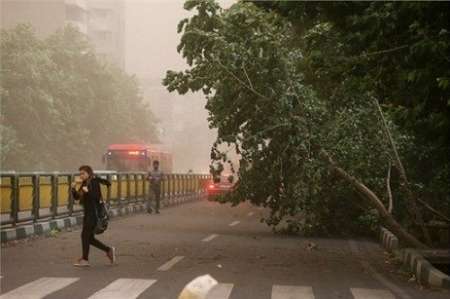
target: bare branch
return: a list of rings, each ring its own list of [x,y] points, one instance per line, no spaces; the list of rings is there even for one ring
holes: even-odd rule
[[[429,247],[418,240],[418,239],[403,228],[388,211],[383,204],[376,194],[372,191],[360,181],[356,178],[348,173],[342,168],[337,165],[337,164],[332,158],[323,148],[320,152],[320,156],[326,160],[337,174],[343,179],[356,189],[361,196],[365,199],[376,209],[383,220],[388,229],[390,229],[397,237],[409,245],[414,246],[418,248],[427,248]]]
[[[401,45],[403,46],[399,46],[389,49],[372,52],[361,54],[360,57],[374,56],[375,55],[385,54],[401,50],[410,47],[410,45]]]
[[[410,205],[418,223],[421,228],[426,241],[430,245],[432,242],[431,237],[429,231],[425,225],[422,215],[420,211],[417,206],[417,198],[410,189],[409,184],[404,167],[401,161],[395,144],[385,119],[379,103],[377,99],[373,96],[373,100],[376,106],[380,116],[382,122],[383,130],[387,138],[392,150],[394,154],[394,164],[399,172],[400,178],[402,182],[401,186],[406,193]]]
[[[243,86],[258,96],[265,99],[270,100],[269,98],[255,90],[253,87],[248,85],[238,77],[224,65],[221,63],[219,59],[214,59],[219,66],[221,67],[231,76]]]
[[[419,198],[417,198],[417,201],[420,203],[431,212],[435,215],[438,216],[444,220],[448,222],[450,222],[450,218],[446,217],[446,216],[435,209],[433,207],[423,200]]]
[[[391,161],[389,161],[388,174],[387,173],[386,184],[387,192],[389,203],[388,210],[389,214],[392,214],[393,206],[393,200],[391,188],[390,184],[391,174],[391,167],[392,169]]]
[[[245,65],[243,65],[243,68],[242,66],[245,75],[249,84],[252,89],[254,89],[253,85],[251,81],[245,68]]]

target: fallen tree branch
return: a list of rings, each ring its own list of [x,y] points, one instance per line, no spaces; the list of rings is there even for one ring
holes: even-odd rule
[[[450,222],[450,218],[446,217],[446,216],[435,209],[433,207],[423,200],[419,198],[417,198],[417,201],[420,203],[431,212],[435,215],[438,216],[447,222]]]
[[[388,211],[385,207],[380,199],[367,187],[364,184],[341,168],[337,164],[326,151],[322,149],[320,152],[320,156],[327,161],[334,171],[343,179],[352,185],[378,212],[387,228],[393,233],[402,241],[409,246],[412,246],[417,248],[424,249],[428,248],[428,246],[420,241],[415,237],[404,229],[393,217]]]
[[[425,225],[422,215],[417,206],[417,198],[410,189],[409,184],[404,167],[401,161],[395,144],[385,119],[378,100],[374,97],[372,97],[380,116],[384,132],[392,150],[394,155],[394,164],[399,172],[399,175],[402,182],[400,185],[404,190],[406,194],[413,213],[421,229],[427,244],[431,245],[432,243],[431,237],[428,229]]]

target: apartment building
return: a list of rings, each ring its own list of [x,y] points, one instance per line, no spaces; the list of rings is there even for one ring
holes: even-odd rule
[[[125,25],[124,0],[0,0],[1,18],[1,28],[7,29],[15,27],[18,23],[27,23],[33,25],[39,37],[45,37],[51,34],[69,24],[76,27],[81,32],[87,35],[93,44],[99,56],[103,57],[108,61],[115,64],[123,69],[125,66]]]

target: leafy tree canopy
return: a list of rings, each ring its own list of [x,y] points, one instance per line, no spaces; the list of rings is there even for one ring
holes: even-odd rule
[[[266,221],[275,226],[285,219],[293,229],[326,233],[366,231],[375,228],[378,221],[383,221],[406,241],[415,246],[423,245],[407,231],[429,244],[431,240],[423,221],[446,218],[423,207],[423,197],[439,210],[448,209],[448,115],[448,68],[441,67],[448,64],[448,16],[433,7],[434,15],[422,6],[430,4],[352,3],[339,4],[294,2],[239,2],[224,11],[212,0],[192,0],[185,3],[185,8],[198,12],[190,18],[181,21],[177,30],[183,34],[178,49],[191,67],[182,72],[168,71],[164,83],[171,92],[201,91],[207,96],[210,126],[218,129],[218,138],[212,149],[213,167],[220,170],[220,163],[227,162],[227,153],[219,149],[222,144],[232,146],[240,156],[239,182],[235,192],[225,199],[236,204],[244,200],[270,207],[272,214]],[[387,210],[389,197],[386,192],[386,175],[392,165],[396,165],[397,174],[390,183],[395,202],[393,216]],[[425,167],[429,175],[425,177],[420,173]],[[415,19],[418,25],[404,25]],[[407,178],[401,160],[407,165]],[[426,31],[420,36],[417,26]],[[432,169],[426,168],[430,163],[436,166]]]
[[[155,142],[157,136],[155,132],[155,120],[148,106],[144,103],[136,80],[119,69],[98,58],[85,36],[70,26],[44,39],[37,38],[32,28],[27,25],[18,25],[15,29],[1,31],[1,70],[0,74],[2,153],[2,170],[67,170],[72,169],[82,163],[88,163],[101,168],[101,156],[108,144],[118,142]]]

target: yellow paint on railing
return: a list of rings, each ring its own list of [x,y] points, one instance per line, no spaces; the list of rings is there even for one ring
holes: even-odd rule
[[[33,194],[33,190],[31,177],[23,177],[19,178],[19,211],[27,211],[32,209]]]
[[[142,197],[143,195],[143,186],[144,182],[143,180],[143,176],[140,176],[138,180],[137,186],[138,190],[137,191],[137,195],[138,197]]]
[[[11,212],[11,195],[12,193],[11,178],[1,178],[0,187],[0,199],[1,203],[0,205],[1,213],[7,213]]]
[[[118,195],[118,185],[117,180],[112,180],[111,191],[111,199],[117,199]]]
[[[193,175],[176,175],[168,174],[162,183],[162,195],[169,194],[169,191],[173,193],[180,194],[183,192],[197,192],[203,188],[208,180],[209,176]],[[111,175],[111,201],[120,197],[126,198],[128,186],[127,177],[130,181],[129,186],[130,188],[129,193],[131,198],[136,196],[142,197],[145,189],[145,193],[149,192],[149,183],[146,179],[145,175],[140,174],[125,176],[127,175],[121,175],[121,194],[118,194],[119,185],[117,180],[117,176]],[[19,177],[19,211],[28,211],[32,209],[33,196],[32,175]],[[11,178],[7,177],[3,177],[0,181],[0,213],[11,213],[11,195],[12,191]],[[40,175],[40,208],[50,208],[52,203],[52,188],[50,175]],[[58,206],[67,206],[69,198],[69,187],[67,175],[61,175],[58,179]],[[103,196],[106,200],[108,190],[106,186],[102,185],[101,188]]]
[[[125,198],[127,195],[127,183],[126,176],[122,176],[121,179],[121,194],[119,194],[120,199],[121,198]]]
[[[130,185],[129,183],[130,189],[130,197],[133,198],[136,196],[136,189],[135,176],[133,175],[129,175],[129,177]]]
[[[69,201],[69,196],[70,189],[68,183],[67,177],[62,177],[64,176],[58,178],[58,206],[67,206]]]
[[[40,177],[40,208],[50,208],[51,206],[52,193],[51,178],[49,177]]]

